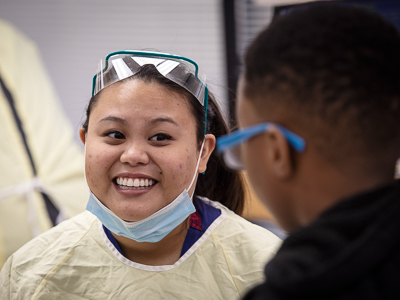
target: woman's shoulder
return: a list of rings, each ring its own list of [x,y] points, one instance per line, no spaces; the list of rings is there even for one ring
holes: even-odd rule
[[[97,219],[94,215],[87,211],[86,211],[70,219],[64,221],[33,239],[27,243],[14,253],[9,259],[11,259],[14,266],[33,263],[38,264],[42,261],[49,264],[49,260],[56,260],[66,253],[65,252],[81,239],[89,231],[93,224]]]
[[[281,239],[271,232],[264,228],[248,221],[233,212],[220,203],[205,198],[201,198],[202,201],[217,208],[221,211],[220,222],[211,235],[212,243],[219,246],[223,249],[224,257],[234,278],[237,288],[242,291],[245,291],[257,284],[262,282],[264,266],[276,253],[281,244]]]
[[[81,248],[85,251],[84,247],[78,247],[83,243],[88,243],[92,238],[85,239],[92,227],[95,229],[99,226],[92,226],[96,223],[97,218],[89,212],[85,212],[63,222],[33,239],[23,246],[8,258],[0,273],[0,291],[7,294],[7,290],[10,294],[15,293],[21,295],[21,298],[29,298],[39,285],[42,280],[50,273],[55,266],[65,263],[73,248]]]
[[[236,214],[222,204],[204,197],[199,197],[203,202],[216,208],[220,210],[225,216],[224,222],[221,222],[218,233],[224,236],[243,238],[250,242],[253,240],[259,245],[264,242],[267,244],[272,244],[281,243],[281,239],[274,234],[270,231],[260,226],[250,222],[242,217]]]

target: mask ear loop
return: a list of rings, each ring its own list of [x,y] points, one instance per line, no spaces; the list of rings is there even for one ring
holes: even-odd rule
[[[189,191],[193,184],[196,178],[196,176],[199,165],[202,153],[205,142],[205,137],[204,137],[201,147],[200,153],[199,156],[196,167],[195,173],[192,180],[190,185],[188,189],[188,191]],[[191,197],[192,198],[193,198],[194,192],[193,190],[193,193]]]

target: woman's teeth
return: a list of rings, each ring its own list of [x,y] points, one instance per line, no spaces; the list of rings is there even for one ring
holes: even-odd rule
[[[142,178],[134,178],[136,179],[130,178],[126,178],[118,177],[116,180],[116,182],[121,189],[137,188],[142,189],[140,188],[145,188],[151,186],[155,184],[155,180]]]

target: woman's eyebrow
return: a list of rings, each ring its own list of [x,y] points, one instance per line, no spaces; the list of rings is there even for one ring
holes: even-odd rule
[[[124,125],[127,125],[128,123],[127,121],[121,118],[114,116],[108,116],[104,118],[99,121],[98,123],[105,121],[108,121],[120,123]]]
[[[180,127],[181,126],[172,119],[173,118],[167,117],[156,117],[158,118],[151,119],[149,122],[150,125],[154,125],[158,123],[163,123],[165,122],[170,123],[178,127]]]

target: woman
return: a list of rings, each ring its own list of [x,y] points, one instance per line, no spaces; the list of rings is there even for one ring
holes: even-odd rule
[[[50,230],[22,248],[8,260],[0,276],[2,294],[35,299],[74,298],[109,299],[124,298],[153,299],[232,299],[241,297],[248,288],[262,280],[262,266],[274,254],[280,240],[268,231],[252,224],[239,217],[244,205],[244,192],[242,180],[239,174],[223,168],[219,159],[214,153],[215,137],[227,132],[221,114],[206,87],[196,64],[187,58],[167,54],[135,51],[121,51],[108,55],[93,80],[93,96],[87,110],[87,119],[80,131],[80,136],[85,146],[85,167],[86,179],[91,192],[86,212]]]

